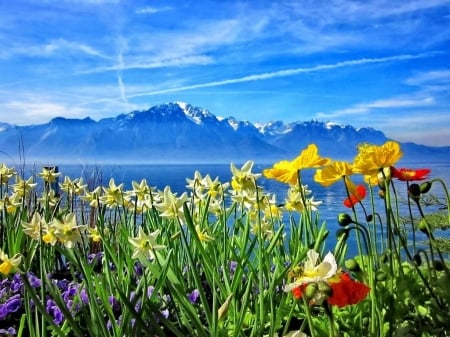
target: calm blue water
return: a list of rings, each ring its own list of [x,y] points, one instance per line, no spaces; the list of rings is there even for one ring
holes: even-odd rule
[[[219,177],[220,182],[228,182],[231,178],[230,165],[216,164],[201,164],[197,165],[188,164],[184,165],[60,165],[59,170],[62,174],[59,181],[63,181],[65,175],[72,179],[82,177],[89,187],[101,185],[107,186],[110,178],[114,178],[116,183],[124,183],[126,189],[131,189],[131,181],[140,182],[144,177],[149,185],[162,191],[168,184],[174,192],[183,193],[186,189],[186,178],[193,178],[196,169],[204,176],[208,173],[212,178]],[[330,231],[330,236],[328,240],[332,243],[330,248],[334,246],[335,231],[339,228],[337,221],[337,215],[342,212],[351,214],[351,210],[343,206],[343,201],[346,197],[345,189],[342,183],[338,183],[326,188],[314,182],[313,177],[315,170],[304,170],[302,174],[302,183],[308,185],[308,189],[312,191],[309,197],[314,196],[314,200],[323,202],[319,207],[319,220],[327,222],[327,227]],[[439,177],[450,183],[450,162],[446,163],[411,163],[397,166],[417,169],[425,167],[431,169],[430,179]],[[279,202],[283,202],[287,191],[287,185],[262,178],[257,182],[267,191],[275,194]],[[395,186],[400,198],[406,199],[406,183],[395,180]],[[444,195],[441,185],[434,184],[429,193],[440,196]],[[273,163],[266,164],[254,164],[253,173],[261,173],[264,168],[271,167]],[[406,215],[406,204],[401,203],[401,212]],[[353,178],[355,183],[361,182],[361,177],[357,175]],[[379,213],[382,209],[382,201],[377,199]],[[370,205],[367,197],[364,203],[369,212]],[[357,211],[361,213],[359,219],[363,219],[363,214],[358,206]],[[236,167],[240,167],[242,163],[236,163]],[[39,172],[40,168],[33,169]],[[445,237],[450,235],[444,232]]]

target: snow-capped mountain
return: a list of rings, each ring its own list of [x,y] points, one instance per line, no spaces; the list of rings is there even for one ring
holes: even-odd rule
[[[67,162],[91,161],[126,162],[180,162],[205,163],[253,160],[261,162],[294,158],[308,143],[316,143],[319,147],[321,155],[330,156],[336,159],[351,159],[354,155],[358,144],[364,142],[380,144],[388,140],[382,132],[369,128],[356,129],[351,126],[317,121],[286,123],[279,121],[255,124],[245,121],[240,121],[232,117],[220,118],[205,109],[181,102],[157,105],[145,111],[137,111],[95,121],[89,118],[81,119],[69,119],[58,117],[45,124],[22,126],[11,125],[0,122],[0,152],[12,158],[22,157],[28,161]],[[448,157],[450,148],[437,148],[423,147],[413,144],[407,144],[410,151],[430,154],[434,158]]]

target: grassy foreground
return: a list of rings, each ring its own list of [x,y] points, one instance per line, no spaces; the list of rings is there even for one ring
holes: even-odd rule
[[[428,178],[430,170],[394,167],[402,155],[399,144],[390,141],[380,146],[361,143],[353,163],[322,158],[313,143],[292,160],[281,161],[259,173],[252,172],[253,162],[249,161],[239,168],[231,164],[232,181],[226,183],[196,171],[193,178],[187,180],[187,191],[179,196],[167,186],[162,192],[150,187],[145,179],[132,183],[132,190],[126,190],[112,179],[107,186],[88,186],[81,178],[58,180],[60,173],[48,167],[32,177],[24,177],[12,167],[0,165],[0,336],[121,336],[331,336],[450,336],[450,274],[448,266],[449,242],[435,235],[436,226],[448,226],[450,220],[448,192],[444,180]],[[302,184],[301,172],[315,169],[314,180],[326,187],[339,182],[348,194],[340,209],[336,209],[336,220],[341,227],[337,233],[330,233],[325,222],[320,222],[321,201],[314,200],[314,193]],[[265,191],[257,184],[261,175],[290,185],[287,194],[281,198]],[[348,256],[348,237],[355,237],[357,256]],[[433,185],[443,190],[442,199],[427,194]],[[350,178],[357,174],[365,176],[365,184],[355,185]],[[406,188],[408,199],[404,208],[397,192]],[[426,242],[419,242],[416,235],[425,232]],[[431,204],[432,212],[425,215],[426,206]],[[331,244],[335,248],[330,252],[324,250]]]

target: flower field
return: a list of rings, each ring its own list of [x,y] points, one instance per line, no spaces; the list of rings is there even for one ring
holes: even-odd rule
[[[253,172],[254,163],[250,160],[241,167],[230,164],[232,178],[227,183],[196,171],[193,178],[186,178],[186,193],[173,193],[169,185],[162,191],[148,185],[146,180],[133,181],[130,191],[112,178],[107,186],[89,184],[82,179],[65,176],[59,183],[60,172],[51,167],[43,167],[39,173],[27,178],[13,167],[0,165],[0,336],[118,336],[312,336],[450,336],[450,294],[449,245],[447,240],[436,235],[436,229],[448,227],[450,222],[449,197],[445,182],[439,178],[429,178],[430,170],[423,168],[401,168],[395,166],[403,154],[399,144],[390,140],[382,145],[361,144],[352,163],[321,157],[317,145],[309,144],[295,159],[280,161],[260,172]],[[348,196],[336,212],[337,234],[328,230],[327,223],[320,220],[320,210],[323,204],[301,181],[304,170],[315,170],[314,180],[325,187],[340,183]],[[286,196],[276,196],[264,190],[257,182],[262,176],[287,184],[289,188]],[[349,256],[349,237],[355,238],[357,255]],[[444,198],[429,194],[431,186],[441,188]],[[364,184],[354,184],[353,175],[363,175]],[[409,200],[400,200],[398,192],[404,188]],[[427,242],[418,242],[417,232],[424,233]],[[398,205],[407,202],[407,208]]]

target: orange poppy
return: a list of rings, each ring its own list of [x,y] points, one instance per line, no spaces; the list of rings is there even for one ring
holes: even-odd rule
[[[344,201],[344,205],[349,208],[350,208],[354,207],[357,203],[363,200],[366,196],[366,189],[364,185],[358,185],[353,193],[350,194],[350,197],[345,199]]]
[[[391,171],[392,177],[396,178],[402,181],[414,181],[427,179],[427,175],[432,171],[428,169],[416,169],[418,170],[404,168],[396,169],[395,167],[391,167]]]

